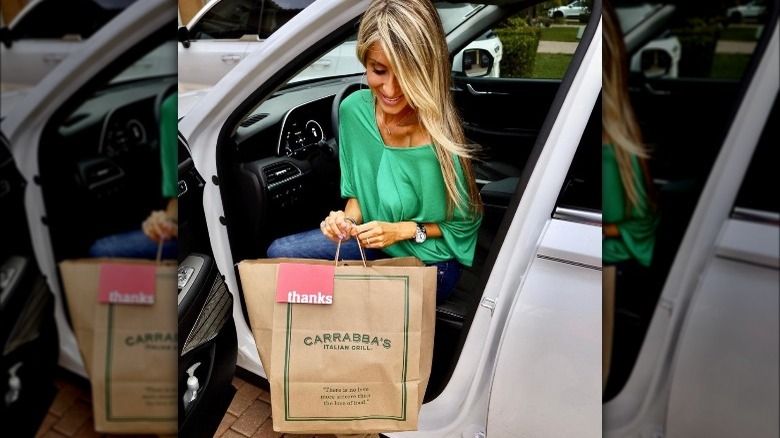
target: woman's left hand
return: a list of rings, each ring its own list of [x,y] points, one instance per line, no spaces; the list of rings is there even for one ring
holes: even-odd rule
[[[361,245],[366,248],[382,249],[391,245],[401,240],[405,240],[400,233],[401,227],[400,223],[393,223],[377,221],[372,221],[355,227],[353,234],[359,240]]]

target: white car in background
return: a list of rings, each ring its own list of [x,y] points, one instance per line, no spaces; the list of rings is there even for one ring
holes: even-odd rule
[[[119,14],[136,0],[78,0],[72,1],[50,0],[31,0],[8,26],[0,29],[0,38],[3,42],[0,46],[0,119],[4,118],[19,101],[23,100],[30,90],[72,53],[77,53],[82,49],[92,35],[118,14]],[[121,77],[112,78],[116,82],[128,79],[170,74],[169,55],[164,50],[152,53],[126,70]]]
[[[745,19],[752,19],[754,20],[767,12],[766,4],[766,0],[751,0],[746,3],[728,8],[725,15],[731,22],[736,23],[742,22]]]
[[[11,90],[34,85],[38,82],[70,53],[77,51],[92,34],[134,0],[89,0],[71,1],[49,0],[31,0],[7,26],[0,29],[1,40],[0,55],[3,61],[0,67],[3,89]]]
[[[549,9],[547,12],[548,17],[553,18],[562,18],[571,19],[578,18],[582,14],[589,12],[589,7],[586,1],[578,0],[566,5]]]
[[[179,79],[183,90],[196,90],[211,87],[272,34],[315,0],[215,0],[208,3],[184,26],[179,27]],[[365,70],[355,55],[355,39],[348,39],[303,69],[293,81],[300,81],[329,76],[346,75]],[[502,45],[496,33],[488,32],[463,50],[476,49],[487,50],[493,58],[491,70],[476,68],[469,74],[486,73],[492,77],[498,77]],[[475,10],[477,6],[467,3],[441,3],[438,8],[446,34],[464,17]],[[461,62],[463,54],[461,50],[453,64],[453,70],[463,71]],[[469,69],[478,65],[468,64]]]

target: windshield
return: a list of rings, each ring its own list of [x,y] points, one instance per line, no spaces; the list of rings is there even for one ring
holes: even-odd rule
[[[110,81],[111,84],[116,84],[124,82],[163,76],[176,76],[178,69],[176,53],[177,49],[177,41],[172,39],[164,42],[143,56],[138,60],[125,69]]]
[[[288,83],[296,83],[306,80],[319,79],[362,73],[365,69],[356,56],[356,34],[353,34],[343,43],[311,64]],[[449,34],[475,12],[481,6],[468,3],[435,2],[435,6],[442,21],[444,33]],[[488,31],[479,38],[483,41],[489,38],[495,38],[491,31]]]

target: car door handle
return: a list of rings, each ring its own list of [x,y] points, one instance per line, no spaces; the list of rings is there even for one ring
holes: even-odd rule
[[[46,63],[58,63],[64,59],[66,55],[58,54],[47,54],[43,56],[43,61]]]
[[[240,61],[241,57],[240,55],[230,54],[228,55],[223,55],[221,58],[223,62],[228,63],[236,63]]]
[[[644,87],[646,91],[653,95],[670,95],[671,93],[670,91],[666,90],[657,90],[652,87],[649,83],[644,83]]]
[[[486,95],[509,95],[509,93],[502,92],[484,91],[478,91],[473,88],[471,84],[466,84],[466,86],[470,94],[479,96]]]
[[[319,60],[315,62],[312,64],[312,68],[317,69],[323,69],[331,65],[331,60],[323,59],[325,60]]]

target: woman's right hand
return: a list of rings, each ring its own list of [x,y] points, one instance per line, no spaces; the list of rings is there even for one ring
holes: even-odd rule
[[[352,231],[354,227],[353,223],[346,219],[345,211],[340,210],[336,211],[331,211],[329,215],[320,223],[320,228],[323,234],[330,240],[335,243],[346,241],[350,239],[352,235]]]

